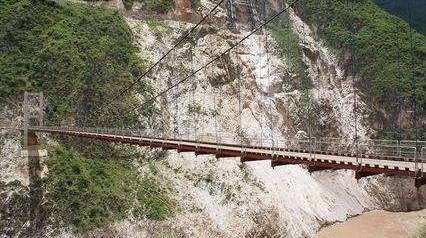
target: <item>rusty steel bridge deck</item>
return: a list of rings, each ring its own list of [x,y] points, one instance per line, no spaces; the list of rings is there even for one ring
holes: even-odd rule
[[[423,184],[425,180],[424,168],[426,168],[424,161],[420,162],[416,161],[405,161],[401,159],[389,158],[385,156],[375,156],[361,155],[357,157],[352,154],[337,154],[333,152],[328,153],[324,152],[318,153],[311,152],[304,150],[295,150],[283,148],[276,148],[245,146],[229,144],[217,144],[208,142],[162,138],[146,137],[130,135],[124,135],[108,132],[82,131],[66,129],[48,128],[29,128],[29,131],[45,133],[65,135],[83,138],[88,138],[106,141],[158,148],[162,148],[166,150],[176,150],[179,152],[193,152],[197,155],[208,154],[214,155],[218,158],[229,157],[239,157],[242,161],[271,160],[271,166],[276,166],[294,164],[303,164],[307,166],[310,171],[330,169],[347,169],[356,171],[356,176],[360,177],[378,174],[382,174],[414,177]]]

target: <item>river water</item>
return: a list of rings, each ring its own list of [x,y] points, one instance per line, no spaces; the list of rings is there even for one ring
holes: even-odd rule
[[[313,238],[407,238],[411,237],[414,232],[422,226],[422,224],[426,224],[426,209],[410,212],[390,212],[381,210],[377,210],[364,213],[363,214],[349,219],[342,223],[337,223],[319,230],[321,231]]]

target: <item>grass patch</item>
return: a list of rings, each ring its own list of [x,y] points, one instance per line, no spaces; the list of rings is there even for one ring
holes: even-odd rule
[[[124,7],[128,10],[132,8],[135,0],[122,0]]]
[[[297,75],[297,81],[293,81],[289,82],[293,88],[290,90],[299,89],[304,89],[312,87],[312,82],[308,76],[306,64],[303,62],[302,57],[303,59],[302,47],[300,46],[299,37],[296,35],[291,26],[287,15],[285,15],[284,19],[276,23],[270,28],[272,37],[278,45],[280,52],[281,56],[286,59],[288,65],[288,69],[290,73]]]
[[[151,31],[158,37],[160,37],[162,33],[163,33],[169,30],[170,28],[165,21],[154,19],[156,18],[150,18],[149,20],[148,18],[146,22]]]
[[[126,164],[115,161],[103,160],[96,160],[87,158],[75,151],[63,148],[58,148],[55,152],[53,157],[48,162],[49,174],[45,181],[47,194],[48,206],[53,217],[64,225],[71,225],[74,231],[81,232],[104,226],[117,219],[125,218],[134,196],[137,179],[135,171]]]
[[[396,128],[392,129],[380,130],[373,135],[374,140],[375,139],[390,140],[401,140],[412,139],[416,138],[416,130],[415,128],[405,129],[400,129]],[[421,132],[426,130],[421,128],[419,130],[418,136],[418,140],[426,140],[426,134]]]
[[[203,112],[202,107],[200,103],[196,102],[195,102],[192,104],[188,105],[188,114],[193,115],[197,115],[206,114],[204,113]]]
[[[321,109],[319,105],[313,98],[309,90],[307,89],[301,89],[300,92],[300,97],[295,102],[297,106],[293,115],[296,124],[297,124],[299,129],[304,131],[313,136],[321,136],[322,133],[317,122],[320,122]]]
[[[162,183],[154,177],[147,176],[146,178],[143,178],[139,185],[137,196],[137,200],[140,206],[135,211],[135,215],[141,218],[146,218],[156,220],[162,220],[173,215],[176,210],[176,206],[174,202],[169,198],[168,193],[170,192],[170,188],[163,183]]]
[[[205,183],[210,184],[214,182],[215,178],[213,173],[211,172],[206,175],[202,176],[202,179]]]
[[[159,172],[158,168],[157,167],[153,161],[151,160],[150,159],[148,166],[149,170],[153,175],[157,175]]]
[[[0,52],[0,97],[21,95],[25,91],[43,91],[48,98],[48,104],[46,110],[47,122],[58,123],[65,120],[78,123],[103,124],[107,121],[116,126],[138,123],[138,112],[130,112],[120,116],[122,120],[113,119],[124,109],[137,102],[137,98],[133,95],[129,95],[118,100],[115,109],[105,113],[102,118],[89,118],[88,113],[113,96],[118,91],[132,83],[142,72],[145,64],[137,55],[137,49],[133,44],[131,32],[121,15],[117,11],[80,4],[64,3],[60,5],[53,1],[5,0],[0,6],[0,40],[2,44]],[[143,85],[136,90],[144,94],[151,90],[148,85]]]
[[[47,206],[50,212],[52,220],[59,226],[71,226],[75,232],[80,233],[104,226],[116,220],[125,218],[132,212],[139,217],[160,220],[172,215],[175,207],[169,196],[170,189],[166,183],[158,181],[155,176],[158,172],[139,178],[136,169],[126,161],[103,159],[91,159],[72,149],[60,147],[56,149],[53,156],[48,162],[49,173],[44,182],[46,189]]]
[[[30,192],[28,188],[23,185],[18,181],[14,181],[6,184],[0,180],[0,233],[5,237],[20,237],[18,236],[26,237],[30,237],[30,231],[28,226],[29,218],[30,205],[29,201],[30,197],[29,194]]]
[[[196,9],[200,7],[201,5],[201,0],[191,0],[191,7],[194,9]]]
[[[241,163],[239,166],[240,169],[243,174],[243,178],[247,183],[252,184],[257,187],[263,191],[265,191],[265,188],[263,183],[255,178],[253,174],[249,171],[249,169],[245,163]]]
[[[143,0],[142,2],[146,4],[147,8],[148,8],[155,11],[162,12],[162,13],[166,12],[172,8],[174,4],[174,1],[168,0]]]
[[[145,9],[158,12],[160,13],[164,13],[171,9],[173,7],[174,3],[174,1],[170,0],[123,0],[123,3],[126,9],[131,9],[134,3],[136,2],[140,2],[145,8]]]

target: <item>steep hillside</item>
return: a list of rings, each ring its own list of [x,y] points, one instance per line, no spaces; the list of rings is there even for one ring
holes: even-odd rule
[[[1,18],[0,38],[2,42],[0,53],[0,70],[1,76],[0,97],[5,98],[22,94],[26,90],[42,90],[48,98],[47,119],[50,123],[60,123],[64,121],[71,123],[84,124],[88,118],[87,112],[93,111],[94,107],[113,95],[113,91],[129,85],[144,70],[144,60],[136,56],[131,33],[119,13],[111,10],[74,4],[58,4],[52,1],[6,1],[0,6]],[[134,95],[130,95],[115,104],[118,110],[136,102]],[[136,123],[135,118],[138,112],[128,114],[127,123]],[[107,112],[104,122],[120,123],[108,116],[117,112]],[[138,90],[143,93],[147,92],[143,85]]]
[[[402,18],[406,21],[411,23],[416,30],[425,34],[426,32],[426,16],[423,14],[426,10],[426,2],[419,0],[412,0],[408,5],[408,1],[402,0],[389,1],[385,0],[374,0],[375,3],[392,14],[398,16]],[[412,19],[410,21],[410,14]],[[410,13],[411,10],[411,14]]]
[[[1,119],[18,126],[22,119],[20,110],[23,91],[43,91],[47,98],[46,124],[55,125],[63,124],[72,125],[108,125],[132,127],[141,126],[138,118],[145,113],[136,109],[122,116],[119,112],[128,108],[149,92],[149,85],[141,85],[135,92],[114,102],[114,109],[99,115],[92,115],[96,105],[115,95],[115,90],[126,87],[136,79],[145,67],[144,59],[138,55],[131,32],[120,14],[112,10],[78,4],[57,3],[50,1],[4,1],[0,6],[0,38],[2,43],[0,47],[0,95],[2,108]],[[42,185],[46,192],[42,217],[44,230],[34,231],[29,222],[30,216],[23,201],[27,198],[28,206],[33,206],[31,195],[25,186],[29,185],[28,161],[21,155],[20,134],[12,131],[2,131],[0,147],[1,155],[1,189],[0,236],[33,236],[41,232],[46,234],[60,227],[68,227],[75,231],[86,231],[109,223],[117,219],[126,217],[132,206],[136,217],[160,217],[172,210],[171,206],[157,199],[168,200],[165,189],[157,187],[167,182],[158,182],[156,178],[142,175],[128,158],[138,158],[142,161],[151,158],[131,148],[104,143],[80,141],[63,138],[49,138],[45,142],[49,151],[49,158],[46,164],[49,172]],[[36,191],[41,184],[33,184],[29,191]],[[148,196],[141,191],[153,190]]]
[[[104,114],[91,115],[95,105],[106,101],[137,78],[145,68],[161,56],[204,14],[214,6],[215,1],[164,0],[84,1],[77,3],[20,0],[6,2],[0,6],[0,75],[0,98],[7,99],[0,115],[10,121],[20,122],[19,98],[24,90],[42,90],[48,96],[47,123],[71,125],[100,125],[129,128],[154,128],[169,136],[196,136],[200,139],[239,143],[241,139],[267,145],[273,139],[288,139],[310,134],[316,137],[341,137],[350,144],[355,138],[354,98],[358,99],[357,137],[367,140],[370,136],[412,138],[414,128],[406,111],[413,110],[409,101],[415,98],[418,105],[425,104],[425,36],[417,33],[413,37],[413,59],[407,24],[400,19],[391,16],[369,1],[360,1],[353,5],[345,5],[347,1],[332,0],[316,1],[305,0],[272,23],[268,28],[249,38],[222,59],[201,71],[151,105],[142,109],[132,105],[140,105],[151,95],[160,92],[201,66],[246,35],[251,27],[243,7],[237,8],[238,20],[235,29],[226,27],[229,19],[225,4],[151,74],[144,78],[141,85]],[[67,237],[309,237],[314,235],[321,227],[373,209],[404,211],[426,208],[426,190],[413,188],[413,180],[379,175],[355,180],[353,172],[344,170],[309,173],[304,167],[294,165],[271,168],[269,161],[243,163],[234,158],[217,159],[212,156],[150,150],[107,143],[95,143],[56,137],[42,138],[50,154],[45,162],[49,171],[41,184],[46,193],[43,199],[43,225],[36,235]],[[20,154],[19,134],[2,130],[0,142],[0,235],[27,237],[30,233],[26,203],[30,205],[32,187],[28,188],[27,162]],[[283,0],[256,1],[261,17],[277,12],[284,4]],[[415,64],[416,94],[411,91],[411,58]],[[355,55],[356,67],[352,69],[351,52]],[[352,23],[356,23],[355,34],[350,34]],[[354,94],[353,81],[359,91]],[[421,119],[425,111],[418,109]]]
[[[416,138],[413,128],[420,127],[420,138],[425,136],[426,74],[425,62],[426,36],[415,32],[411,36],[409,25],[400,19],[392,16],[382,10],[371,1],[362,1],[352,4],[342,1],[325,1],[306,1],[302,4],[296,6],[296,11],[298,15],[315,29],[316,37],[324,41],[338,53],[343,68],[356,75],[356,83],[363,101],[366,105],[360,113],[368,116],[371,128],[375,129],[379,138]],[[408,112],[415,110],[416,118]],[[354,58],[350,57],[351,53]]]

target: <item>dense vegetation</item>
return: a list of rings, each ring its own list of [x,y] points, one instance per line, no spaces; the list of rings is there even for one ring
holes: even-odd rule
[[[170,0],[123,0],[126,9],[131,9],[134,3],[138,2],[142,3],[143,9],[153,11],[159,13],[165,13],[173,7],[174,3],[174,1]],[[191,2],[191,6],[194,10],[200,6],[200,0],[190,0]]]
[[[426,17],[424,13],[426,12],[426,1],[422,0],[395,0],[391,1],[387,0],[374,0],[375,3],[390,13],[400,17],[404,19],[405,21],[410,22],[413,27],[420,32],[426,33]],[[410,19],[410,10],[411,12],[411,20]]]
[[[191,5],[193,9],[194,9],[198,8],[201,4],[201,0],[191,0]]]
[[[174,1],[168,0],[124,0],[123,2],[126,8],[129,9],[132,7],[134,2],[138,2],[142,3],[146,10],[150,10],[162,13],[164,13],[171,9],[173,7]]]
[[[296,89],[300,90],[304,90],[308,89],[312,87],[312,83],[308,75],[307,71],[307,67],[303,60],[303,49],[298,36],[295,32],[288,13],[285,12],[269,24],[268,27],[274,42],[277,44],[277,47],[273,46],[267,45],[268,49],[266,50],[270,51],[276,48],[280,52],[278,52],[285,60],[287,73],[287,77],[284,77],[285,85],[289,85],[290,87],[283,90],[292,91]]]
[[[140,126],[139,115],[148,115],[145,110],[131,109],[130,107],[139,103],[135,94],[124,95],[116,100],[113,109],[97,115],[91,114],[97,107],[117,94],[118,91],[131,84],[142,73],[145,63],[137,54],[137,49],[133,44],[132,34],[122,17],[116,11],[78,4],[61,3],[45,0],[4,0],[0,5],[0,98],[17,98],[25,91],[43,91],[47,99],[47,124],[61,123],[81,125],[112,125],[116,127],[124,127]],[[162,219],[172,214],[170,199],[167,194],[168,189],[158,189],[162,182],[157,181],[155,177],[139,177],[136,168],[132,167],[131,159],[144,157],[131,148],[116,147],[112,144],[95,142],[89,143],[74,139],[57,138],[60,144],[57,148],[49,148],[53,154],[48,163],[49,175],[43,182],[47,192],[45,208],[49,211],[48,216],[62,225],[73,227],[75,231],[84,231],[97,227],[103,226],[116,219],[126,217],[134,207],[135,215],[156,219]],[[150,94],[150,86],[143,84],[134,90],[143,96]],[[162,201],[156,201],[158,196],[162,196]]]
[[[337,50],[347,70],[352,71],[351,58],[347,54],[353,52],[354,58],[354,66],[353,73],[359,77],[357,84],[364,102],[369,106],[366,113],[372,122],[378,124],[377,128],[383,137],[390,136],[410,138],[414,138],[413,129],[394,129],[401,127],[398,123],[398,116],[402,108],[406,111],[414,111],[413,102],[416,102],[417,112],[417,117],[424,117],[426,104],[426,36],[415,32],[411,36],[409,26],[405,21],[389,14],[380,8],[370,0],[364,0],[351,3],[341,0],[307,0],[295,7],[300,16],[317,30],[318,37],[325,40],[328,45]]]
[[[55,151],[55,155],[48,161],[49,174],[46,180],[46,191],[49,191],[48,195],[48,201],[55,204],[47,204],[51,207],[53,215],[65,224],[72,224],[76,230],[82,231],[101,226],[116,219],[124,218],[128,209],[133,201],[132,194],[136,185],[137,177],[134,171],[125,163],[113,160],[96,160],[87,158],[75,151],[60,148]]]
[[[89,118],[93,120],[87,123],[101,122],[99,117],[87,117],[88,113],[94,110],[96,106],[115,95],[117,91],[133,82],[143,69],[143,63],[136,55],[136,49],[132,42],[132,35],[121,16],[115,11],[73,4],[67,4],[60,6],[52,1],[38,1],[22,0],[18,1],[6,0],[0,6],[0,38],[1,44],[0,51],[0,98],[13,95],[20,95],[24,90],[43,91],[47,97],[48,103],[48,118],[52,123],[67,120],[71,122],[83,123]],[[123,115],[122,120],[112,120],[113,114],[131,104],[136,102],[136,97],[129,95],[116,103],[116,110],[104,114],[103,121],[126,124],[136,123],[137,111],[131,111]],[[144,94],[147,88],[144,84],[138,90]]]
[[[135,216],[140,217],[145,217],[150,219],[159,220],[164,219],[172,215],[176,210],[174,201],[169,198],[168,195],[171,189],[168,184],[155,178],[158,174],[158,169],[155,164],[151,161],[149,164],[149,171],[150,175],[145,175],[144,179],[139,183],[137,192],[136,197],[139,204],[139,207],[134,210]]]
[[[30,216],[30,203],[28,202],[29,198],[29,189],[21,184],[17,181],[6,184],[0,180],[0,234],[4,237],[15,237],[16,231],[20,232],[21,237],[30,237],[30,231],[28,225],[28,220]]]
[[[72,149],[60,147],[56,149],[53,157],[48,161],[49,175],[45,180],[48,201],[47,208],[51,209],[52,219],[67,225],[71,224],[75,231],[84,231],[103,226],[115,220],[124,218],[132,211],[136,217],[146,217],[152,219],[163,219],[172,214],[174,210],[174,206],[167,194],[169,189],[161,189],[164,184],[152,176],[139,177],[132,165],[124,160],[118,160],[113,156],[103,159],[88,157]]]
[[[296,75],[296,79],[292,78],[286,83],[293,86],[287,90],[291,91],[295,89],[303,90],[311,87],[312,85],[307,73],[307,67],[302,59],[302,49],[299,43],[299,39],[289,24],[278,23],[271,27],[271,34],[275,41],[278,45],[280,50],[281,55],[286,59],[287,67],[290,74]]]

